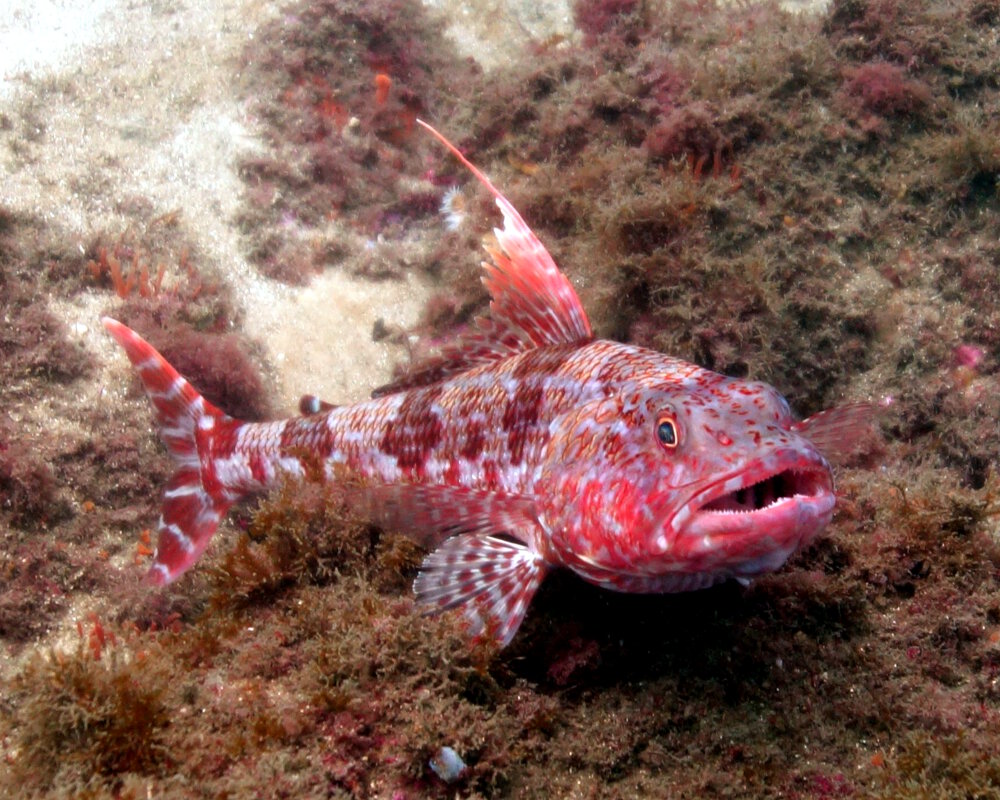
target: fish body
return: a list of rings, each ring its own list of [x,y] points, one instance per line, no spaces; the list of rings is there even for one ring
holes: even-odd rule
[[[152,402],[160,435],[179,465],[164,492],[157,551],[147,579],[156,584],[170,583],[197,561],[230,505],[294,475],[350,485],[356,506],[381,524],[406,531],[431,549],[413,586],[419,602],[431,610],[462,607],[476,632],[486,631],[504,645],[512,639],[547,570],[565,566],[592,583],[624,592],[667,592],[701,588],[729,578],[746,579],[782,566],[791,553],[816,537],[831,519],[836,499],[828,456],[847,451],[867,423],[868,405],[848,405],[796,423],[782,395],[766,384],[730,378],[647,349],[595,338],[575,291],[509,201],[441,135],[427,126],[494,195],[505,220],[483,269],[492,309],[473,333],[364,402],[338,407],[304,397],[301,417],[255,424],[231,418],[206,400],[135,332],[107,317],[103,323],[131,359]]]

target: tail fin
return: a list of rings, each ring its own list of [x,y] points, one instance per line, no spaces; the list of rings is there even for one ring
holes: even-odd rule
[[[178,465],[164,492],[161,513],[158,523],[158,542],[153,564],[146,576],[147,582],[158,585],[172,582],[195,563],[205,549],[220,521],[238,496],[224,487],[217,478],[212,458],[212,443],[222,430],[240,424],[206,400],[147,342],[131,329],[106,316],[101,323],[122,347],[135,368],[152,403],[159,435]]]

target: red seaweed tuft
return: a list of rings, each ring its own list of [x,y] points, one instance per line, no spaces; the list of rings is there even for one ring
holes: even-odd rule
[[[643,144],[650,157],[655,160],[666,161],[691,158],[697,163],[704,163],[715,158],[727,146],[719,130],[718,116],[708,103],[697,101],[671,109],[657,125],[650,130]]]
[[[873,62],[850,68],[845,71],[844,90],[848,97],[855,99],[864,110],[886,116],[893,117],[914,116],[925,109],[931,102],[931,92],[928,86],[920,81],[909,79],[902,68],[886,62]]]
[[[624,29],[632,25],[640,7],[638,0],[576,0],[573,7],[574,19],[577,26],[588,38],[592,45],[598,37],[611,33],[621,34]]]

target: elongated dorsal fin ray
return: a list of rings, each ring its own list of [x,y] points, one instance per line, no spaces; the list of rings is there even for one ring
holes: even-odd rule
[[[462,534],[451,538],[425,559],[413,586],[419,604],[432,613],[458,607],[462,609],[475,636],[486,633],[495,637],[500,646],[504,647],[513,639],[524,617],[531,600],[548,570],[544,560],[527,545],[485,534]]]
[[[491,295],[491,310],[495,319],[512,322],[529,336],[535,345],[574,343],[591,339],[593,335],[589,322],[575,291],[543,245],[510,202],[477,167],[467,160],[457,147],[430,125],[420,120],[416,121],[431,133],[473,174],[494,197],[504,219],[503,229],[493,229],[505,259],[498,260],[496,252],[487,248],[495,262],[492,266],[484,262],[486,273],[483,280]]]
[[[486,246],[493,263],[483,261],[483,282],[491,296],[490,315],[476,321],[477,329],[444,350],[441,355],[416,366],[407,376],[375,390],[374,397],[439,381],[457,373],[535,347],[548,345],[585,343],[593,338],[590,323],[575,291],[544,246],[511,203],[447,138],[425,122],[416,121],[441,142],[485,187],[494,197],[503,217],[503,228],[494,229],[497,247]]]

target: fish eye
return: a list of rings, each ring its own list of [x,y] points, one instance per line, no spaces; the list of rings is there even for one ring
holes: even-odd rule
[[[669,415],[662,415],[657,419],[656,430],[656,434],[659,441],[662,446],[667,449],[675,449],[679,442],[679,438],[675,419]]]

